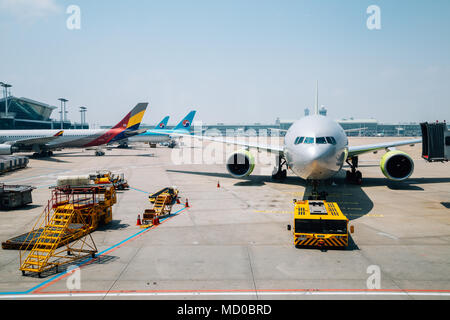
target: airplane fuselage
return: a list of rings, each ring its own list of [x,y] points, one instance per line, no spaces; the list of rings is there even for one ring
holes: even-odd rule
[[[125,130],[121,128],[115,129],[108,129],[64,130],[63,134],[50,142],[45,146],[49,149],[68,148],[82,148],[100,146],[108,143],[115,137]],[[19,141],[25,139],[41,138],[55,135],[62,130],[10,130],[6,131],[0,131],[0,144],[2,144],[13,141]]]
[[[189,134],[189,130],[163,130],[165,131],[159,130],[149,130],[144,133],[131,137],[127,140],[130,142],[136,142],[155,143],[168,142],[172,140],[173,139],[171,135],[174,134],[180,133],[185,134]]]
[[[137,142],[152,143],[156,143],[167,142],[171,140],[171,138],[169,134],[169,130],[167,130],[168,134],[162,134],[153,132],[149,129],[147,132],[128,138],[129,143],[130,142]]]

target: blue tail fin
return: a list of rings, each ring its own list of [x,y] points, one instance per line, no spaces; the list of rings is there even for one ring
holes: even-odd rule
[[[168,122],[170,117],[168,116],[164,118],[155,128],[156,129],[160,129],[158,130],[165,129],[166,129]]]
[[[196,112],[197,111],[191,111],[173,130],[178,130],[189,131],[194,119]]]

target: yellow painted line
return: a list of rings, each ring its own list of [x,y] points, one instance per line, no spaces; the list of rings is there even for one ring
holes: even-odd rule
[[[302,196],[305,194],[302,192],[284,192],[282,193],[289,194],[296,196]]]
[[[380,218],[384,218],[384,215],[378,214],[368,214],[364,215],[350,214],[346,214],[346,216],[352,216],[365,217]]]
[[[294,214],[294,211],[282,211],[266,210],[254,210],[254,213],[273,213],[278,214],[276,213],[283,214]]]

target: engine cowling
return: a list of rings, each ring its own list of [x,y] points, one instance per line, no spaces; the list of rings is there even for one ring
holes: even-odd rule
[[[249,176],[253,171],[255,167],[255,159],[251,153],[247,151],[239,151],[232,154],[227,161],[226,167],[228,171],[233,177],[237,178],[241,178]]]
[[[406,153],[401,151],[390,151],[385,154],[381,159],[380,166],[383,173],[389,180],[398,181],[402,181],[408,179],[412,174],[414,170],[414,162],[410,156]]]
[[[12,155],[13,153],[13,149],[11,145],[4,144],[0,144],[0,155]]]

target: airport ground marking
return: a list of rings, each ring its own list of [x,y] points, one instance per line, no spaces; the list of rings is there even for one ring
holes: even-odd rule
[[[38,285],[28,290],[23,291],[7,292],[0,292],[0,298],[17,295],[18,296],[34,295],[42,292],[42,290],[59,281],[63,279],[71,274],[73,270],[69,271],[65,270],[62,274],[58,274]],[[157,225],[140,231],[136,233],[122,241],[97,254],[95,258],[89,258],[81,260],[76,266],[77,268],[81,268],[91,264],[96,261],[101,257],[116,250],[124,245],[129,242],[138,238],[149,231],[159,226]],[[185,207],[172,214],[165,218],[161,219],[161,223],[160,225],[168,221],[177,216],[189,207]]]
[[[130,241],[133,241],[140,237],[149,231],[154,229],[158,227],[159,225],[153,225],[152,227],[144,229],[138,232],[124,240],[101,252],[97,254],[95,258],[87,258],[89,260],[80,262],[76,267],[81,268],[87,266],[100,259],[100,257],[110,253],[120,248]],[[44,289],[65,278],[70,275],[70,272],[65,271],[65,272],[52,278],[38,286],[33,292],[34,294],[41,293]],[[176,212],[162,219],[161,220],[160,225],[166,222],[170,220],[176,216],[180,213],[189,208],[185,207]]]
[[[272,296],[299,295],[312,296],[328,296],[332,295],[353,296],[370,296],[374,295],[383,296],[421,296],[450,297],[450,290],[430,290],[386,289],[371,290],[365,289],[279,289],[261,289],[259,290],[126,290],[104,291],[93,291],[51,292],[28,295],[14,295],[0,296],[0,299],[30,298],[37,299],[41,298],[45,299],[54,298],[79,298],[86,297],[88,298],[101,297],[105,298],[110,297],[124,297],[181,296],[255,296],[259,295]]]
[[[140,192],[148,194],[150,193],[136,188],[130,187],[129,186],[130,189]]]

